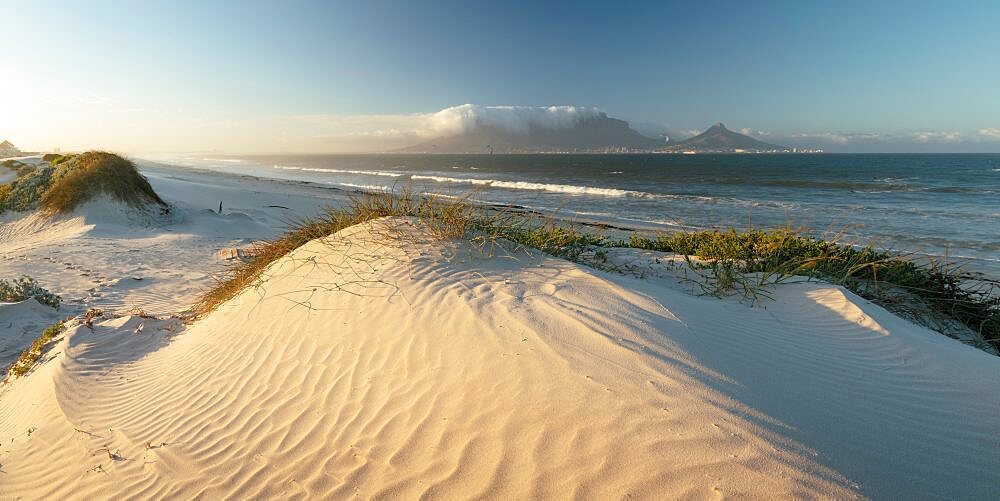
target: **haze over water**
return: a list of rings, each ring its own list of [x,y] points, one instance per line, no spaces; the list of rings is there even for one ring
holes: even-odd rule
[[[474,199],[489,203],[521,205],[549,213],[640,229],[747,228],[803,227],[820,237],[844,232],[841,241],[864,244],[874,241],[878,247],[943,257],[966,263],[966,268],[998,276],[1000,265],[1000,154],[650,155],[535,155],[374,155],[154,156],[150,159],[229,172],[318,183],[341,189],[386,190],[410,185],[424,192],[461,196],[474,191]]]

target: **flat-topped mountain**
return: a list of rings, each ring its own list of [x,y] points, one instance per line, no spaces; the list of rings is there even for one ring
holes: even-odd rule
[[[691,151],[701,153],[713,152],[720,153],[763,152],[791,152],[792,148],[763,142],[746,135],[734,132],[728,129],[721,122],[715,124],[704,132],[688,139],[675,142],[671,140],[663,151],[674,152],[684,152]]]
[[[664,145],[663,141],[647,137],[630,128],[627,122],[609,117],[601,111],[591,116],[581,116],[566,126],[552,127],[536,124],[520,129],[505,128],[484,121],[457,135],[433,139],[416,145],[404,148],[398,151],[413,153],[518,153],[571,152],[604,152],[647,151],[657,149]]]

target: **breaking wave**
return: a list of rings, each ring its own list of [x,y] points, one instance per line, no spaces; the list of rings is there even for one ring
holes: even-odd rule
[[[442,176],[420,175],[411,175],[410,178],[414,180],[426,180],[444,183],[467,184],[475,186],[521,190],[539,191],[583,195],[593,195],[611,197],[634,197],[645,198],[653,195],[645,192],[612,188],[558,184],[541,183],[524,181],[509,181],[490,179],[466,178],[458,178]]]
[[[360,170],[336,169],[293,166],[278,165],[274,165],[274,169],[310,172],[339,173],[344,174],[367,175],[390,177],[400,177],[408,175],[402,172],[382,171]]]

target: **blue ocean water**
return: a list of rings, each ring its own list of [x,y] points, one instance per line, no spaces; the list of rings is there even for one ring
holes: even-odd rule
[[[483,202],[521,205],[561,216],[598,221],[630,228],[676,230],[699,228],[769,228],[789,226],[806,229],[819,236],[840,235],[840,241],[859,244],[872,243],[894,250],[939,256],[967,263],[967,267],[1000,277],[1000,154],[815,154],[741,155],[555,155],[343,155],[175,156],[166,162],[259,176],[314,182],[342,189],[391,189],[409,186],[422,191],[454,196],[469,194]]]

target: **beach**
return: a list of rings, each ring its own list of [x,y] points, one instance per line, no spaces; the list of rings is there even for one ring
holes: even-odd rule
[[[275,238],[325,205],[343,205],[357,188],[298,178],[276,179],[215,165],[173,165],[138,159],[138,168],[171,211],[143,211],[99,197],[63,216],[10,212],[0,215],[0,277],[32,276],[64,301],[57,313],[30,301],[0,305],[4,367],[40,329],[60,318],[73,317],[33,370],[0,386],[0,497],[25,498],[481,498],[492,499],[943,498],[990,499],[1000,495],[999,357],[906,320],[840,286],[801,278],[778,283],[760,303],[700,294],[677,255],[625,248],[607,250],[606,262],[619,263],[618,271],[574,262],[507,242],[486,247],[466,238],[444,238],[419,217],[382,217],[309,241],[267,266],[259,280],[205,313],[191,317],[192,307],[254,243]]]

